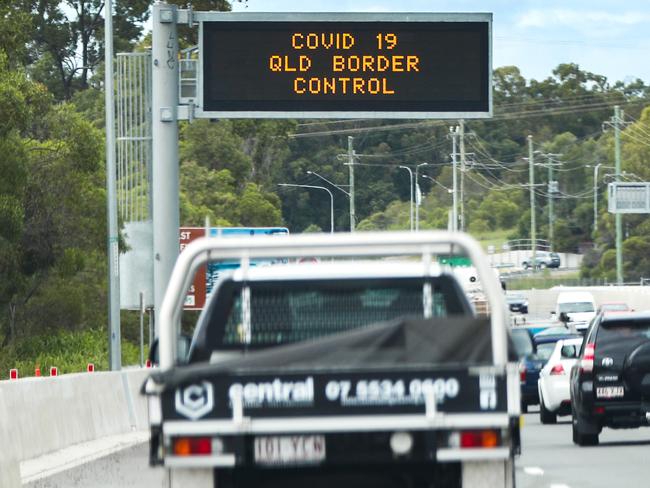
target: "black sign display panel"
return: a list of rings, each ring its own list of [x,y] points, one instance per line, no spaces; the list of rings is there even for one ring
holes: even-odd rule
[[[385,115],[440,118],[446,114],[462,115],[468,117],[488,117],[491,112],[491,41],[491,24],[487,21],[443,21],[203,21],[202,26],[202,111],[208,113],[263,117],[265,113],[275,116],[303,113],[310,116],[323,116],[333,112],[340,116],[377,112]]]

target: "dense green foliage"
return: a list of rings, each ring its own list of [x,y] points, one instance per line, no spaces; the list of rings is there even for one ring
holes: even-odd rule
[[[0,369],[19,364],[30,370],[38,362],[43,368],[56,363],[64,371],[83,369],[89,360],[105,367],[106,287],[106,219],[103,114],[103,2],[95,0],[44,1],[10,0],[0,4],[0,266]],[[447,228],[452,197],[449,127],[457,121],[345,120],[341,121],[203,120],[182,124],[180,146],[181,224],[202,226],[207,216],[213,225],[232,226],[286,225],[294,233],[330,230],[330,196],[321,190],[277,186],[282,183],[324,186],[332,189],[336,231],[349,230],[347,136],[354,136],[357,230],[409,229],[411,178],[404,165],[417,172],[422,197],[419,209],[420,229]],[[530,232],[527,137],[532,134],[534,153],[538,236],[545,239],[549,234],[548,162],[552,163],[559,190],[554,199],[554,249],[573,252],[588,248],[581,275],[585,278],[614,279],[614,221],[606,209],[605,186],[611,179],[614,156],[613,131],[602,132],[602,123],[610,118],[616,103],[626,110],[622,149],[624,178],[650,181],[650,88],[640,80],[629,83],[611,82],[574,64],[561,64],[544,80],[526,80],[516,67],[500,67],[494,73],[494,118],[465,122],[467,169],[459,174],[464,186],[463,204],[466,228],[474,234],[510,230],[510,238],[527,238]],[[645,215],[625,216],[625,278],[633,281],[650,276],[650,223]],[[149,40],[141,35],[152,1],[140,0],[116,4],[116,50],[125,51],[145,49]],[[132,345],[138,338],[136,317],[123,313],[124,363],[134,362]],[[206,0],[192,4],[195,10],[227,10],[231,6],[225,0]],[[594,230],[593,173],[599,163],[597,226]],[[195,44],[196,30],[182,29],[182,46]],[[68,350],[60,349],[57,344],[78,339]]]

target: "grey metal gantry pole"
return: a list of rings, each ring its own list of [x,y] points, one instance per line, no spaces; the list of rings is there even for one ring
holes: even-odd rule
[[[531,259],[532,269],[534,273],[536,269],[536,232],[535,209],[534,184],[534,162],[533,139],[532,134],[527,136],[529,148],[529,172],[530,194],[530,203],[531,217],[530,221],[531,229],[530,233],[531,237],[532,256]]]
[[[108,328],[108,341],[109,369],[113,371],[121,370],[121,336],[120,313],[119,238],[117,207],[117,190],[116,179],[117,175],[115,141],[114,87],[113,78],[114,73],[113,64],[113,37],[112,14],[112,0],[107,0],[105,4],[105,107],[106,143],[107,204],[108,234]]]
[[[355,232],[355,189],[354,170],[355,156],[353,146],[353,137],[348,135],[348,154],[349,176],[350,201],[349,205],[350,227],[350,232]]]
[[[167,285],[179,252],[179,179],[178,118],[177,114],[178,98],[178,62],[177,7],[158,1],[153,9],[152,50],[152,182],[153,232],[153,260],[154,302],[155,311],[159,312]]]
[[[616,268],[617,284],[619,285],[623,284],[623,269],[622,246],[622,214],[618,211],[615,215],[616,245]],[[619,183],[621,175],[621,155],[620,138],[621,114],[620,108],[618,105],[614,107],[615,111],[614,118],[615,140],[615,181]]]

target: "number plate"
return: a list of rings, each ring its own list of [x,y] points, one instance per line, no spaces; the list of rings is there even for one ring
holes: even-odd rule
[[[259,464],[274,464],[278,465],[295,464],[314,464],[324,461],[326,456],[325,445],[325,437],[321,435],[314,435],[310,436],[279,436],[257,437],[254,440],[254,444],[255,462]]]
[[[596,387],[596,394],[597,398],[616,398],[624,396],[624,386],[608,386],[606,387]]]

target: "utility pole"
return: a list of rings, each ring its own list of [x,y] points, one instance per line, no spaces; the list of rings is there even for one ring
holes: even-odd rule
[[[548,225],[549,227],[548,237],[550,249],[552,252],[554,249],[554,194],[557,190],[557,186],[553,179],[553,169],[555,162],[551,159],[554,157],[559,157],[563,154],[546,153],[548,169],[548,185],[547,189],[548,193],[549,217]]]
[[[108,327],[108,355],[109,369],[113,371],[121,370],[121,339],[119,254],[118,239],[119,233],[117,211],[117,202],[115,132],[113,65],[113,47],[112,0],[107,0],[105,6],[105,109],[106,143],[107,200],[108,240]]]
[[[355,213],[355,188],[354,171],[355,155],[353,147],[353,137],[348,135],[348,156],[349,178],[350,204],[349,208],[350,224],[350,231],[351,233],[355,231],[355,222],[356,218]]]
[[[615,215],[616,243],[616,265],[617,285],[623,285],[623,270],[622,247],[622,214],[618,211]],[[620,129],[623,113],[617,104],[614,108],[615,111],[613,120],[615,132],[615,178],[616,182],[620,182],[621,172],[621,158],[620,135]]]
[[[465,140],[464,142],[465,130],[464,121],[462,118],[459,123],[460,131],[460,161],[461,165],[460,178],[460,230],[465,232],[465,223],[464,200],[464,176],[466,168]]]
[[[549,184],[548,188],[549,210],[549,223],[548,221],[549,228],[548,232],[549,248],[552,252],[554,248],[553,244],[554,238],[553,218],[554,204],[553,194],[554,190],[553,179],[553,167],[551,158],[551,154],[547,155],[548,169],[548,180]]]
[[[529,157],[529,172],[530,194],[530,205],[531,217],[530,221],[531,229],[530,233],[531,237],[532,255],[532,269],[534,274],[536,267],[536,233],[535,210],[534,185],[534,162],[533,139],[533,135],[528,135]]]
[[[457,140],[459,133],[459,126],[454,127],[450,127],[450,135],[452,139],[452,186],[453,190],[452,201],[452,231],[456,231],[458,228],[458,193],[457,170]]]

